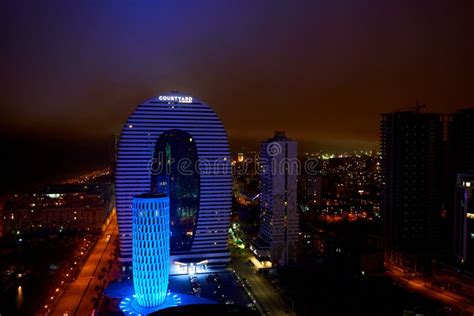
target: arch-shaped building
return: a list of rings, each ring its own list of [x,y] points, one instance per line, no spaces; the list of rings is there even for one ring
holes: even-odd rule
[[[218,116],[208,105],[193,97],[175,92],[151,98],[139,105],[123,126],[118,146],[116,166],[116,202],[120,242],[120,261],[131,262],[132,254],[132,197],[145,192],[162,192],[170,195],[171,239],[171,274],[189,272],[190,268],[194,270],[202,268],[216,269],[223,268],[230,259],[228,250],[227,239],[231,209],[232,178],[231,174],[229,145],[225,129]]]

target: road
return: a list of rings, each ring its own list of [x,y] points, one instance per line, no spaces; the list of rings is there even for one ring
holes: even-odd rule
[[[118,237],[118,233],[116,215],[114,215],[99,239],[83,266],[76,280],[69,285],[65,293],[59,299],[54,310],[50,315],[59,316],[69,315],[73,316],[78,315],[90,315],[93,308],[93,298],[97,296],[96,286],[101,285],[101,281],[97,278],[101,273],[102,268],[107,268],[109,259],[114,252],[114,240]]]
[[[388,267],[386,267],[387,271],[384,273],[393,279],[401,281],[407,288],[423,295],[434,299],[455,307],[468,313],[474,315],[474,305],[470,304],[467,304],[466,299],[458,294],[443,290],[429,284],[422,280],[415,277],[407,276],[402,272],[395,269],[391,269]]]
[[[289,314],[284,311],[289,309],[288,308],[284,301],[274,287],[261,275],[255,272],[255,267],[246,265],[247,260],[249,260],[254,256],[247,251],[249,250],[231,249],[232,263],[232,268],[236,271],[239,276],[246,278],[252,287],[252,291],[256,298],[269,313],[269,315],[275,316],[282,315],[288,316]]]

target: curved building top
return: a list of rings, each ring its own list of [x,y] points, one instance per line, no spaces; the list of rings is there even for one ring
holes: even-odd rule
[[[231,209],[231,197],[232,179],[230,169],[230,153],[227,135],[221,120],[211,107],[195,97],[179,92],[172,92],[153,97],[139,105],[124,124],[118,145],[116,168],[116,202],[118,218],[121,256],[124,261],[132,257],[132,220],[131,205],[132,197],[151,190],[156,183],[160,185],[168,181],[172,182],[172,188],[164,191],[170,195],[172,224],[177,231],[186,232],[186,236],[190,241],[190,248],[182,252],[180,259],[199,257],[215,258],[215,262],[228,262],[227,234]],[[182,175],[176,183],[176,177],[167,178],[161,174],[153,174],[155,164],[152,160],[157,157],[158,151],[168,158],[182,157],[196,163],[199,174],[188,182]]]

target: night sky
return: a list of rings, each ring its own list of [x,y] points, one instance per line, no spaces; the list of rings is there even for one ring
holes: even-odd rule
[[[2,157],[15,166],[22,165],[21,177],[31,173],[60,172],[72,164],[107,163],[115,135],[136,105],[149,97],[175,89],[186,92],[210,104],[223,120],[234,150],[257,147],[259,140],[269,137],[276,130],[286,130],[290,137],[300,142],[302,151],[315,151],[320,149],[341,150],[378,148],[379,112],[396,110],[414,105],[418,99],[427,104],[427,111],[446,112],[474,105],[474,1],[217,1],[0,1],[1,62],[0,127],[4,144]],[[36,170],[45,160],[47,165],[42,172]],[[16,167],[10,166],[6,172],[12,176]]]

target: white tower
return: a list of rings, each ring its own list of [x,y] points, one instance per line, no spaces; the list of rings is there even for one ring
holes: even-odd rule
[[[261,213],[261,227],[258,238],[253,242],[252,249],[255,254],[262,260],[269,259],[274,266],[282,266],[287,265],[290,258],[294,257],[296,245],[298,238],[299,226],[299,222],[297,210],[297,177],[299,170],[299,164],[297,158],[297,143],[287,138],[284,132],[275,132],[275,136],[261,144],[260,166],[261,168],[260,185],[261,193],[260,197]]]

